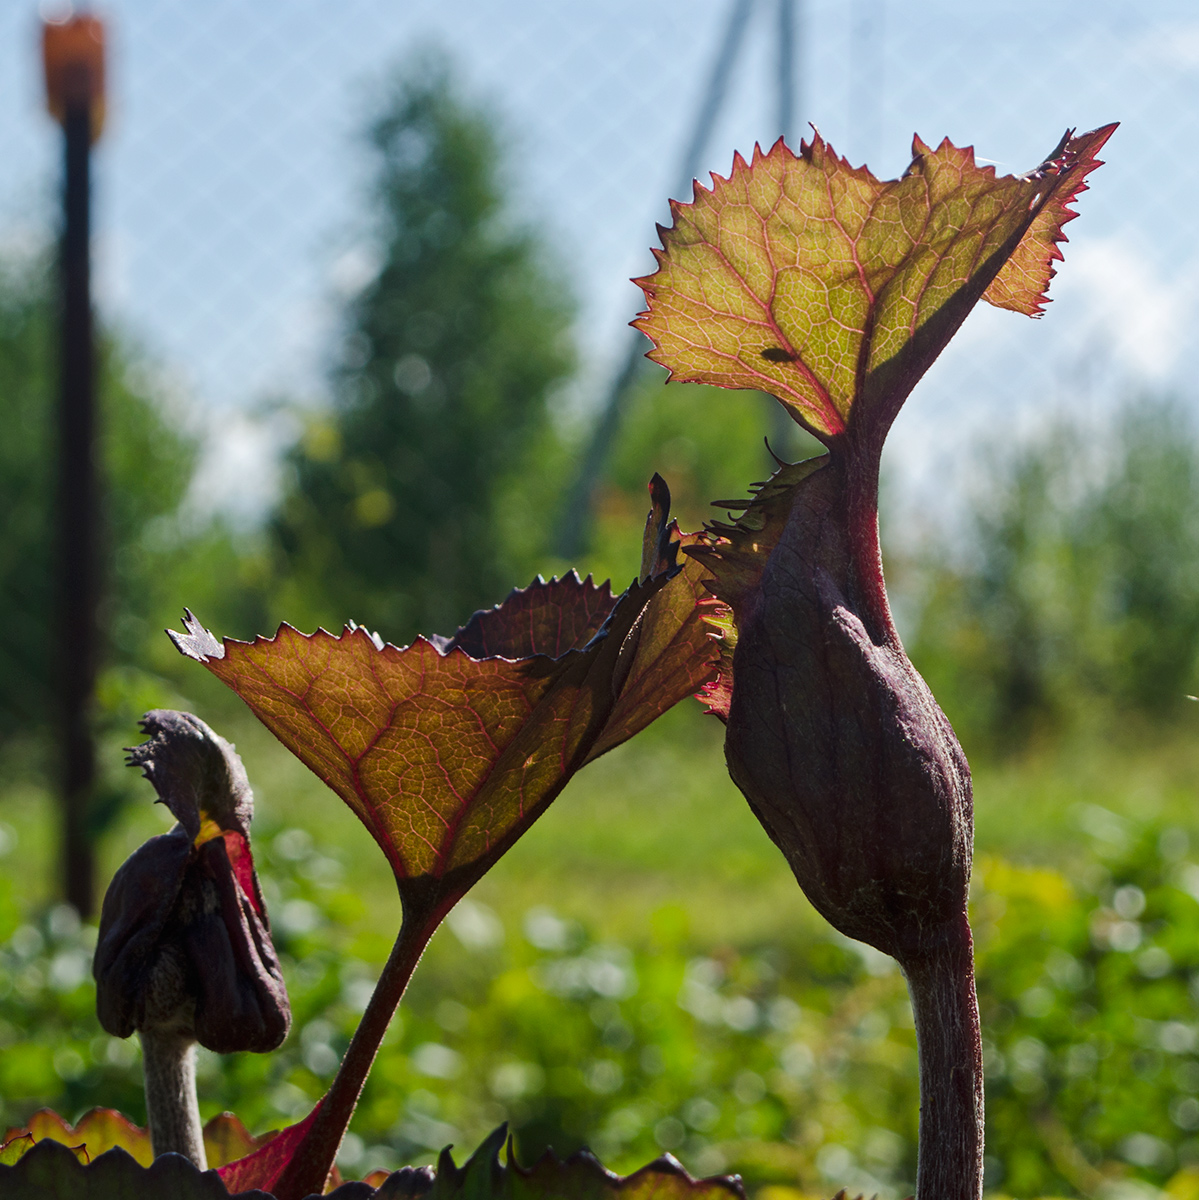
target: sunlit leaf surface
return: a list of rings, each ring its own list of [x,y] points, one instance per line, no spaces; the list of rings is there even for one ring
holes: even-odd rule
[[[667,518],[669,495],[662,484],[646,533],[648,573],[620,596],[574,574],[515,591],[497,608],[478,613],[451,638],[422,639],[398,649],[360,628],[304,635],[284,624],[273,638],[219,642],[189,615],[185,633],[173,635],[177,645],[233,688],[277,737],[340,795],[370,830],[391,864],[403,893],[443,911],[540,815],[578,768],[633,735],[712,677],[716,650],[697,606],[702,568],[678,556],[679,542],[690,543]]]
[[[49,1140],[84,1153],[76,1155],[84,1162],[96,1159],[114,1147],[119,1147],[142,1166],[149,1166],[154,1159],[149,1131],[113,1109],[95,1108],[85,1113],[74,1126],[50,1109],[38,1110],[24,1126],[10,1128],[0,1140],[0,1145],[11,1148],[7,1155],[0,1155],[0,1163],[13,1163],[38,1142]],[[242,1158],[270,1142],[277,1134],[273,1131],[256,1137],[250,1134],[237,1116],[227,1112],[213,1117],[204,1125],[203,1134],[207,1160],[211,1168],[221,1168],[226,1164]]]
[[[770,392],[805,426],[825,439],[846,431],[856,405],[893,407],[914,384],[979,298],[1031,315],[1040,313],[1073,201],[1115,127],[1110,125],[1076,138],[1068,134],[1041,167],[1025,176],[1001,176],[946,140],[934,150],[915,138],[912,163],[901,179],[882,182],[864,168],[853,168],[817,135],[795,156],[780,139],[767,154],[756,148],[749,164],[738,154],[728,179],[714,176],[711,190],[696,184],[694,203],[672,202],[673,225],[662,229],[657,273],[638,281],[646,292],[649,310],[634,323],[656,343],[650,357],[670,369],[673,379]]]
[[[74,1126],[51,1109],[43,1109],[33,1114],[24,1126],[9,1129],[2,1140],[6,1143],[22,1137],[28,1137],[27,1148],[37,1143],[49,1140],[73,1149],[82,1147],[85,1152],[81,1157],[84,1162],[94,1159],[114,1147],[121,1147],[143,1165],[149,1165],[153,1158],[148,1131],[136,1125],[116,1110],[98,1107],[86,1112]]]

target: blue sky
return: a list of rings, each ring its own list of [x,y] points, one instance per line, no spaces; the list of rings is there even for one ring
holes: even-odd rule
[[[111,121],[97,157],[97,269],[103,310],[144,344],[193,420],[212,432],[214,451],[204,485],[208,502],[251,513],[270,495],[269,451],[279,432],[244,415],[272,392],[320,399],[340,299],[371,261],[361,205],[365,166],[356,139],[380,75],[418,44],[440,44],[453,56],[465,88],[498,114],[507,137],[515,213],[543,230],[569,275],[580,303],[579,337],[587,366],[569,403],[580,414],[594,401],[640,299],[628,278],[644,270],[730,0],[612,0],[584,6],[544,0],[257,0],[113,0],[102,8],[111,28]],[[1199,249],[1194,149],[1199,143],[1199,17],[1192,4],[1175,2],[800,0],[799,112],[850,158],[889,176],[903,170],[912,133],[968,143],[1005,170],[1027,169],[1055,144],[1064,127],[1123,121],[1082,204],[1048,314],[1039,322],[981,309],[918,391],[896,429],[892,457],[914,484],[938,480],[963,442],[1006,437],[1058,410],[1102,412],[1132,387],[1176,390],[1194,405]],[[36,7],[9,0],[0,9],[0,245],[18,249],[44,236],[51,223],[59,139],[42,108]],[[729,99],[707,150],[705,168],[727,173],[733,151],[777,135],[774,90],[775,0],[758,0]]]

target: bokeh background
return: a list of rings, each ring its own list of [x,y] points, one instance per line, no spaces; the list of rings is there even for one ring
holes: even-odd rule
[[[1010,1196],[1199,1196],[1199,867],[1194,863],[1199,676],[1199,447],[1197,417],[1199,22],[1190,4],[717,0],[566,6],[530,0],[263,4],[109,3],[109,120],[95,154],[95,262],[107,492],[105,647],[96,718],[104,764],[92,816],[105,876],[163,821],[120,756],[147,707],[191,707],[242,747],[259,799],[257,841],[299,1020],[279,1055],[203,1060],[205,1114],[230,1106],[261,1130],[300,1114],[331,1077],[399,915],[386,868],[364,830],[160,634],[188,605],[221,634],[364,621],[398,644],[454,625],[533,576],[576,566],[622,583],[635,569],[648,474],[663,471],[686,528],[769,469],[763,435],[785,454],[803,451],[759,397],[663,385],[654,367],[633,374],[604,456],[594,440],[637,338],[628,330],[668,197],[784,131],[794,144],[810,122],[849,159],[890,177],[905,168],[912,136],[965,143],[1003,172],[1033,168],[1068,128],[1122,122],[1081,205],[1044,319],[978,310],[907,404],[888,446],[883,517],[888,573],[905,641],[959,730],[976,770],[980,853],[975,903],[988,1057],[988,1189]],[[588,771],[437,934],[342,1153],[347,1174],[472,1148],[500,1120],[512,1121],[522,1157],[589,1144],[624,1171],[667,1149],[697,1173],[736,1169],[767,1200],[822,1196],[842,1186],[899,1198],[914,1179],[916,1067],[904,986],[890,963],[834,935],[813,915],[723,772],[719,728],[687,705]],[[62,137],[43,107],[37,9],[10,2],[0,8],[0,787],[0,1117],[13,1125],[47,1102],[72,1117],[97,1102],[141,1116],[137,1047],[102,1036],[91,1014],[87,925],[56,901],[51,566],[53,339],[51,287]]]

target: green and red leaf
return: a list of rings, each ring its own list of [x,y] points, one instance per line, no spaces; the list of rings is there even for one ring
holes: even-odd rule
[[[21,1159],[28,1150],[32,1149],[36,1142],[32,1135],[25,1133],[6,1137],[0,1144],[0,1166],[11,1166]]]
[[[85,1163],[98,1158],[115,1147],[125,1151],[141,1166],[148,1167],[154,1158],[149,1130],[137,1125],[115,1109],[92,1108],[73,1126],[53,1110],[43,1109],[35,1113],[25,1125],[9,1129],[3,1137],[0,1163],[13,1163],[35,1144],[48,1140],[68,1147]],[[219,1169],[260,1149],[281,1135],[276,1130],[257,1136],[251,1135],[238,1117],[226,1111],[211,1118],[202,1129],[208,1167]]]
[[[444,653],[458,648],[474,659],[498,657],[517,660],[539,655],[558,658],[570,650],[584,648],[600,630],[617,602],[609,584],[595,585],[590,576],[584,581],[571,571],[566,576],[547,582],[539,578],[526,588],[514,590],[503,604],[477,613],[450,639],[444,640],[439,647]]]
[[[220,1164],[212,1163],[228,1191],[232,1194],[253,1189],[270,1190],[279,1180],[314,1121],[320,1108],[320,1103],[301,1121],[280,1131],[269,1133],[257,1139],[250,1138],[249,1152],[234,1159],[226,1159]],[[230,1149],[240,1140],[236,1129],[229,1128],[221,1131],[229,1136]],[[209,1145],[208,1126],[205,1130],[206,1151]]]
[[[640,576],[620,597],[574,574],[514,592],[497,608],[475,614],[452,638],[424,639],[400,649],[353,625],[337,637],[323,630],[307,636],[284,624],[273,638],[219,642],[188,612],[185,633],[171,635],[180,651],[198,660],[240,695],[274,735],[335,791],[366,825],[393,867],[404,905],[404,927],[368,1010],[321,1110],[309,1128],[297,1127],[280,1174],[237,1176],[238,1186],[273,1186],[291,1200],[319,1187],[331,1165],[383,1033],[424,946],[445,913],[542,813],[581,766],[642,730],[666,709],[712,680],[718,651],[699,604],[703,566],[677,554],[685,538],[669,518],[669,493],[662,479],[654,477]],[[292,1132],[253,1156],[266,1162]]]
[[[588,763],[636,734],[684,697],[707,685],[714,672],[718,648],[705,615],[714,604],[702,581],[706,573],[691,557],[684,557],[680,572],[653,598],[630,636],[626,672],[619,682],[619,694],[601,734],[586,757]],[[673,522],[670,527],[677,536],[675,544],[685,554],[703,538],[701,534],[680,534]]]
[[[746,603],[753,601],[763,567],[782,535],[798,486],[829,461],[825,455],[794,464],[783,464],[767,482],[754,485],[750,499],[716,501],[712,506],[741,514],[732,522],[712,521],[705,532],[683,548],[686,555],[701,566],[699,584],[711,598],[701,610],[711,632],[719,637],[720,655],[716,677],[704,687],[698,698],[721,720],[728,719],[733,687],[733,654],[737,641],[737,619]]]
[[[855,590],[880,633],[892,628],[877,549],[876,497],[878,464],[886,431],[908,395],[979,299],[1034,316],[1041,312],[1072,208],[1115,125],[1075,137],[1069,131],[1042,165],[1025,176],[1001,176],[946,140],[934,150],[915,138],[912,163],[901,179],[883,182],[864,168],[853,168],[816,134],[795,156],[780,139],[767,154],[757,147],[749,164],[738,154],[728,179],[714,176],[711,190],[696,184],[693,203],[672,202],[673,225],[661,231],[657,272],[638,281],[647,295],[647,310],[633,323],[655,342],[650,357],[669,369],[672,379],[771,392],[797,421],[826,443],[850,487],[830,516],[854,550],[844,585]],[[720,645],[719,668],[698,697],[725,720],[732,701],[733,653],[743,612],[752,611],[765,568],[803,488],[828,457],[782,468],[746,502],[717,502],[741,513],[733,523],[716,522],[683,552],[708,568],[700,583],[726,608],[708,604],[706,615]]]
[[[215,1171],[201,1172],[182,1155],[170,1154],[160,1157],[144,1167],[119,1146],[88,1162],[60,1142],[48,1138],[35,1144],[13,1165],[0,1164],[0,1194],[7,1200],[165,1200],[228,1200],[230,1194]],[[234,1194],[243,1200],[271,1200],[266,1192],[254,1191]]]
[[[180,650],[201,662],[240,695],[273,733],[342,798],[368,827],[391,864],[404,894],[434,895],[438,915],[449,907],[547,807],[578,767],[628,738],[712,677],[716,651],[697,607],[700,570],[693,564],[674,565],[679,541],[658,496],[646,543],[653,572],[619,596],[573,574],[513,592],[498,608],[478,613],[451,639],[419,640],[404,649],[389,645],[360,628],[304,635],[284,624],[273,638],[219,642],[188,613],[186,633],[172,635]]]
[[[693,203],[672,202],[673,225],[662,229],[657,273],[637,281],[646,293],[649,308],[633,323],[656,343],[650,357],[669,369],[673,379],[770,392],[807,428],[825,441],[843,433],[865,410],[878,410],[887,422],[979,298],[1031,315],[1040,313],[1073,202],[1115,125],[1076,137],[1068,133],[1044,164],[1026,176],[1001,176],[946,140],[934,150],[915,138],[912,163],[901,179],[884,181],[838,157],[817,133],[795,156],[780,139],[767,154],[756,147],[750,163],[736,155],[729,178],[714,176],[711,190],[696,184]]]
[[[251,1135],[240,1119],[234,1113],[224,1112],[213,1117],[203,1126],[203,1137],[208,1167],[219,1171],[228,1164],[244,1158],[280,1135],[278,1131],[273,1130],[258,1136]]]
[[[74,1126],[51,1109],[43,1109],[33,1114],[25,1125],[9,1129],[4,1136],[5,1145],[27,1138],[25,1149],[43,1141],[52,1141],[70,1148],[85,1163],[116,1147],[123,1149],[143,1166],[148,1166],[153,1159],[149,1133],[115,1110],[97,1107],[84,1114]]]

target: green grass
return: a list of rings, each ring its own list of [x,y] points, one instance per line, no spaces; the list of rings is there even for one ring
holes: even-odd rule
[[[503,914],[547,904],[568,917],[583,919],[602,936],[636,940],[646,913],[668,903],[681,907],[696,938],[709,943],[754,944],[790,938],[797,926],[807,931],[820,921],[800,893],[784,861],[754,818],[724,770],[721,725],[686,701],[641,736],[589,766],[477,888],[474,896]],[[1026,752],[1019,759],[975,763],[976,850],[1029,864],[1068,865],[1080,852],[1079,829],[1088,806],[1199,831],[1194,781],[1199,778],[1199,730],[1172,728],[1163,734],[1129,725]],[[339,851],[350,864],[372,928],[399,923],[399,905],[389,868],[361,824],[340,801],[270,735],[241,705],[202,680],[193,682],[192,708],[237,744],[255,790],[258,823],[269,828],[298,827]],[[50,902],[54,889],[54,810],[44,787],[25,780],[0,793],[0,819],[16,829],[20,849],[6,862],[32,909]],[[146,782],[137,781],[119,822],[104,840],[100,864],[103,881],[143,839],[168,827],[169,819]],[[133,744],[140,736],[133,725],[104,748],[111,772],[119,758],[119,743]]]
[[[619,1170],[632,1169],[666,1147],[696,1171],[734,1167],[756,1185],[780,1184],[771,1200],[807,1200],[823,1192],[820,1163],[827,1147],[848,1147],[885,1198],[901,1195],[914,1163],[914,1062],[902,980],[850,950],[813,911],[724,770],[721,726],[689,703],[676,708],[645,734],[587,768],[469,897],[493,912],[506,932],[491,948],[472,948],[449,927],[438,932],[419,970],[355,1122],[366,1166],[431,1157],[442,1135],[468,1149],[501,1119],[513,1121],[524,1156],[591,1143]],[[1176,1068],[1143,1042],[1156,1023],[1196,1019],[1199,936],[1156,831],[1174,825],[1199,835],[1194,793],[1199,742],[1186,727],[1156,731],[1127,723],[975,767],[979,870],[976,902],[985,1033],[1009,1064],[988,1076],[995,1138],[1014,1195],[1072,1194],[1041,1142],[1041,1098],[1059,1094],[1077,1110],[1069,1131],[1114,1176],[1129,1169],[1120,1149],[1131,1130],[1170,1135],[1169,1166],[1143,1168],[1155,1180],[1199,1158],[1199,1140],[1173,1127]],[[308,1067],[309,1023],[340,1053],[358,1017],[348,996],[374,975],[400,922],[399,902],[385,860],[355,816],[230,697],[197,672],[184,703],[238,744],[256,792],[255,846],[291,988],[297,1030],[277,1055],[204,1059],[201,1086],[206,1107],[233,1105],[258,1129],[300,1113],[328,1082]],[[137,1063],[96,1033],[86,987],[62,994],[14,975],[8,1001],[0,968],[0,1059],[14,1079],[8,1114],[50,1102],[74,1116],[99,1098],[140,1116]],[[0,792],[0,819],[18,833],[0,879],[1,940],[52,902],[54,813],[45,789],[25,781]],[[1170,949],[1176,971],[1164,981],[1137,966],[1139,958],[1092,947],[1089,922],[1123,882],[1151,898],[1145,936]],[[795,1029],[763,1022],[749,1033],[694,1015],[682,1000],[695,965],[716,972],[719,1004],[753,1002],[764,1015],[779,1002],[805,1014]],[[104,875],[169,820],[147,784],[129,775],[133,798],[103,845]],[[615,954],[641,982],[623,999],[554,990],[554,972]],[[1049,1046],[1047,1063],[1066,1063],[1077,1041],[1117,1049],[1095,1078],[1018,1073],[1030,1045]],[[571,932],[566,949],[544,950],[528,932],[526,915],[550,908]],[[465,1066],[453,1079],[421,1075],[420,1051],[430,1044],[449,1046]],[[1056,987],[1051,961],[1095,962],[1085,995]],[[541,1077],[542,1091],[504,1098],[493,1080],[517,1069]],[[670,1142],[700,1099],[722,1112],[718,1122]],[[312,933],[290,931],[284,913],[296,899],[320,911]],[[120,775],[120,745],[137,741],[134,726],[114,730],[104,752],[108,773]],[[623,1082],[614,1094],[588,1081],[598,1062],[618,1062]],[[293,828],[307,830],[315,844],[303,863],[280,851]],[[327,855],[341,863],[341,883],[318,886],[308,866]],[[48,934],[41,972],[71,945]],[[1118,1114],[1107,1129],[1085,1115],[1100,1110]],[[810,1074],[789,1074],[808,1055]],[[871,1164],[871,1145],[891,1156]],[[1046,1013],[1046,988],[1059,998]]]

